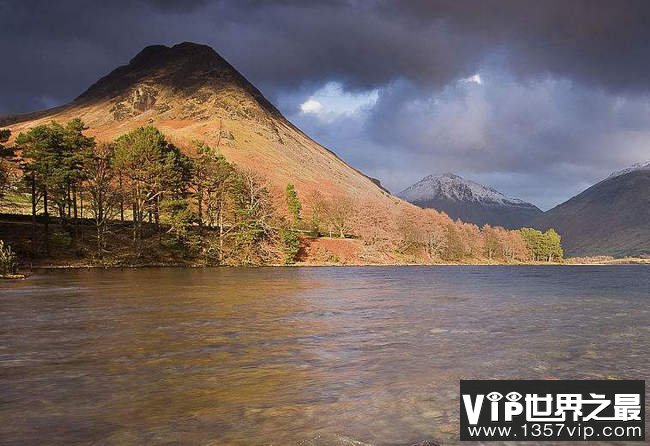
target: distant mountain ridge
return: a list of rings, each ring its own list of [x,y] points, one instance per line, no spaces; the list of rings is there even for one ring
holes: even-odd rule
[[[539,216],[532,224],[540,229],[555,228],[562,237],[565,253],[572,256],[584,256],[607,255],[616,257],[633,256],[650,256],[650,163],[640,163],[629,168],[616,172],[572,198]]]
[[[541,215],[542,211],[534,205],[516,198],[510,198],[494,189],[466,179],[452,173],[447,173],[440,175],[429,175],[396,195],[420,207],[437,209],[446,213],[452,218],[474,223],[480,226],[486,224],[508,228],[517,228],[528,225],[536,217]]]

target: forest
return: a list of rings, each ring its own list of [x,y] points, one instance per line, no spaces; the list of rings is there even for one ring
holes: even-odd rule
[[[216,150],[198,140],[183,148],[174,145],[155,127],[137,128],[108,143],[100,143],[85,133],[87,129],[79,118],[63,124],[55,121],[37,126],[17,135],[10,145],[10,130],[0,130],[0,198],[2,207],[0,261],[4,272],[15,270],[18,262],[40,265],[78,260],[95,265],[175,264],[218,265],[251,265],[309,263],[344,263],[335,252],[305,251],[310,241],[327,238],[355,241],[357,263],[469,263],[478,261],[500,263],[544,262],[561,261],[563,256],[560,236],[552,229],[543,233],[534,229],[508,230],[498,227],[483,227],[451,220],[446,214],[400,202],[397,211],[387,211],[347,195],[327,196],[317,191],[303,195],[291,182],[282,190],[271,187],[263,175],[231,164]]]

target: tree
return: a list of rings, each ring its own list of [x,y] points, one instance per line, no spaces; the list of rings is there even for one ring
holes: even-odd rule
[[[21,166],[24,173],[24,177],[28,180],[31,191],[32,217],[32,255],[36,254],[36,249],[35,233],[37,208],[42,199],[44,218],[44,244],[45,254],[49,256],[49,220],[48,193],[54,186],[59,177],[56,172],[61,166],[61,156],[63,140],[63,129],[60,124],[53,122],[49,125],[39,125],[24,133],[20,133],[16,139],[16,147],[22,151],[23,162]]]
[[[423,246],[425,237],[424,230],[415,219],[411,218],[413,216],[402,212],[398,217],[396,225],[398,233],[399,242],[397,247],[397,251],[402,254],[410,253],[418,249]]]
[[[396,247],[397,233],[399,232],[398,225],[394,217],[380,202],[371,199],[356,202],[352,207],[352,214],[345,223],[345,231],[354,231],[354,235],[364,240],[364,244],[382,252],[388,252],[393,251]]]
[[[117,182],[116,174],[112,166],[114,160],[115,148],[109,144],[102,144],[97,147],[93,154],[84,160],[83,168],[86,180],[84,184],[85,189],[91,196],[90,211],[94,221],[96,232],[96,243],[97,255],[101,260],[106,249],[106,238],[110,230],[111,223],[117,216],[121,199],[121,191]]]
[[[345,234],[351,229],[351,220],[354,213],[354,204],[351,198],[346,194],[334,196],[327,206],[328,216],[328,222],[334,230],[338,233],[341,238],[345,238]]]
[[[544,233],[545,241],[546,254],[548,262],[550,262],[554,260],[558,261],[563,259],[563,250],[561,246],[561,237],[555,230],[551,228]]]
[[[483,243],[484,241],[479,228],[476,225],[468,223],[463,223],[459,221],[457,223],[459,229],[463,248],[462,249],[464,257],[472,258],[473,259],[482,257],[484,249]]]
[[[189,162],[174,145],[167,142],[163,134],[157,129],[153,127],[140,127],[118,138],[115,142],[114,166],[122,179],[122,186],[131,203],[133,218],[133,243],[138,257],[142,254],[142,229],[145,216],[148,215],[150,222],[153,214],[157,226],[161,201],[165,193],[178,195],[186,185],[189,175]]]
[[[301,219],[301,214],[302,206],[298,197],[297,193],[293,184],[288,183],[286,189],[286,200],[288,208],[292,218],[292,223],[294,227],[297,227]]]
[[[59,193],[55,195],[61,220],[70,233],[73,245],[78,237],[78,197],[85,173],[83,169],[83,165],[86,159],[93,157],[93,151],[96,145],[94,138],[82,134],[87,128],[78,117],[68,122],[63,129],[63,147],[61,173],[61,178],[58,184]],[[70,229],[68,224],[71,217],[74,223],[74,230]]]
[[[209,227],[218,225],[222,236],[224,231],[223,218],[225,211],[227,194],[232,182],[234,171],[233,167],[227,162],[225,158],[214,149],[204,143],[196,142],[196,155],[192,160],[190,187],[197,207],[197,220],[200,227],[206,223]]]
[[[220,263],[224,261],[226,249],[226,240],[237,231],[236,198],[235,199],[237,173],[234,168],[218,151],[202,142],[195,141],[196,153],[192,160],[190,189],[197,211],[196,218],[201,229],[205,226],[218,229],[216,242],[209,236],[203,237],[204,252],[209,260]]]
[[[77,218],[76,190],[83,178],[83,172],[81,166],[95,144],[94,139],[83,134],[86,128],[80,119],[73,119],[64,126],[55,121],[45,125],[40,125],[18,135],[16,139],[16,147],[21,149],[24,161],[22,167],[24,174],[30,184],[32,199],[32,222],[35,227],[38,200],[42,197],[45,217],[45,252],[49,254],[49,205],[51,201],[56,206],[61,223],[70,233],[72,244],[76,239],[76,232],[71,229],[69,223],[72,218],[73,208],[75,223]]]
[[[285,264],[289,265],[294,263],[300,248],[300,240],[297,234],[289,227],[285,225],[280,227],[279,235],[282,245],[283,259]]]
[[[544,259],[545,254],[545,250],[543,244],[543,235],[541,231],[531,228],[521,228],[519,231],[521,234],[531,255],[532,260],[536,261]]]
[[[445,236],[444,229],[434,224],[430,224],[425,230],[424,246],[429,260],[432,260],[441,256],[447,246],[447,240]]]
[[[273,220],[276,214],[265,180],[254,172],[246,169],[237,169],[231,191],[234,207],[234,214],[235,220],[232,228],[235,240],[235,248],[241,256],[241,260],[246,264],[259,264],[269,260],[273,255],[273,241],[276,231],[273,226]]]
[[[538,230],[530,228],[523,228],[518,232],[520,232],[529,250],[530,250],[532,259],[536,261],[546,261],[550,262],[554,260],[561,260],[563,257],[563,251],[561,245],[561,238],[554,229],[550,229],[543,233]]]
[[[170,197],[163,200],[160,207],[163,211],[163,221],[167,224],[169,228],[167,232],[173,235],[177,245],[185,252],[190,233],[190,227],[194,221],[194,217],[187,199]]]
[[[319,236],[321,231],[321,226],[328,211],[328,205],[327,201],[323,195],[319,190],[314,190],[307,196],[307,203],[309,203],[311,232],[313,236]]]
[[[46,158],[49,153],[49,146],[55,142],[50,130],[46,125],[40,125],[31,129],[26,133],[20,133],[16,139],[16,145],[22,152],[23,162],[20,166],[24,173],[24,177],[28,180],[31,191],[31,204],[32,216],[31,245],[32,257],[36,254],[37,249],[36,244],[36,223],[37,207],[42,198],[45,216],[44,232],[45,234],[45,253],[47,254],[49,250],[49,244],[47,200],[47,189],[46,178],[50,169]]]
[[[454,223],[449,223],[446,228],[446,236],[445,249],[443,253],[443,259],[453,261],[458,261],[462,260],[465,255],[464,248],[463,240],[460,233],[458,229]]]
[[[482,233],[484,238],[484,246],[485,254],[489,260],[496,258],[502,250],[502,247],[498,229],[485,224],[482,229]]]
[[[445,227],[439,220],[439,216],[436,211],[429,209],[420,209],[407,207],[400,210],[396,224],[397,242],[397,251],[403,254],[408,253],[423,255],[425,260],[429,262],[440,259],[444,255],[446,247],[446,232]]]

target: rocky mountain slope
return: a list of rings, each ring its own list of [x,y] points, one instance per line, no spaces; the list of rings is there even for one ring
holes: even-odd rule
[[[474,223],[481,226],[486,224],[508,228],[517,228],[528,225],[533,219],[543,212],[535,206],[515,198],[510,198],[493,189],[463,178],[457,175],[447,173],[439,176],[431,175],[426,177],[399,193],[399,197],[420,207],[437,209],[446,213],[452,218]]]
[[[389,204],[397,201],[370,179],[344,162],[333,153],[315,142],[284,118],[278,110],[249,82],[210,47],[187,42],[170,47],[158,45],[145,48],[126,65],[118,68],[98,81],[71,103],[45,111],[6,118],[0,121],[0,126],[10,128],[14,136],[27,128],[52,120],[65,121],[79,116],[89,128],[88,133],[101,141],[107,141],[140,126],[154,125],[183,150],[191,150],[193,140],[200,140],[220,150],[232,163],[262,173],[268,180],[272,189],[280,192],[290,180],[304,198],[314,189],[330,196],[345,194],[356,200]]]
[[[534,225],[542,230],[553,226],[563,238],[563,245],[567,254],[574,256],[609,255],[617,257],[650,255],[650,164],[641,164],[615,173],[567,201],[548,211],[535,220]]]

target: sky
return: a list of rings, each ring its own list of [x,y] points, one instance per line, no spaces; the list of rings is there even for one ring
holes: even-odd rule
[[[453,172],[548,210],[616,170],[650,159],[650,1],[602,0],[408,0],[400,1],[350,0],[314,1],[304,0],[224,1],[190,0],[74,1],[0,0],[0,114],[27,112],[67,103],[100,77],[128,61],[146,45],[191,41],[210,45],[262,91],[294,123],[353,166],[378,179],[392,192],[398,192],[426,175]]]

